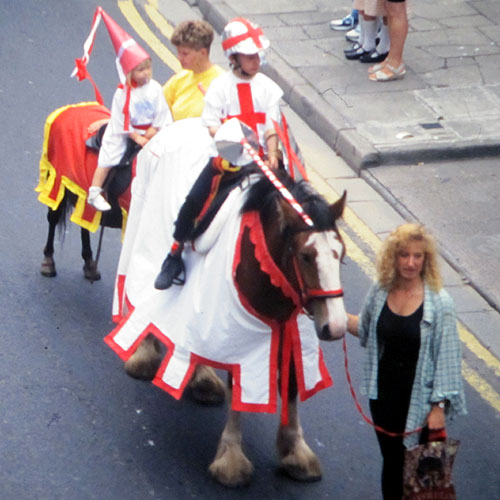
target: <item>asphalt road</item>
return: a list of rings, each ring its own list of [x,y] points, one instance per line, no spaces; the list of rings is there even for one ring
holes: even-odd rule
[[[113,326],[110,319],[112,293],[120,246],[120,231],[106,230],[100,264],[102,280],[91,285],[82,278],[78,227],[69,223],[56,249],[57,278],[45,279],[38,273],[46,234],[45,207],[39,203],[33,190],[37,183],[45,117],[58,106],[94,98],[90,85],[69,79],[75,57],[80,57],[95,5],[83,0],[66,2],[26,0],[18,3],[4,1],[0,6],[0,57],[4,65],[0,77],[0,100],[3,116],[0,131],[3,160],[0,188],[0,249],[3,261],[0,270],[0,314],[3,319],[0,332],[0,499],[5,500],[88,500],[265,498],[379,499],[379,455],[374,433],[355,410],[345,381],[341,343],[324,344],[325,359],[336,384],[300,406],[307,441],[320,458],[324,469],[324,480],[310,484],[295,483],[277,473],[274,445],[278,416],[248,415],[243,418],[245,450],[257,469],[250,487],[230,491],[214,483],[205,471],[213,457],[225,417],[225,408],[200,407],[188,399],[178,402],[150,384],[132,380],[125,375],[118,357],[101,341]],[[449,432],[464,442],[456,463],[456,482],[460,498],[492,500],[500,497],[498,485],[499,457],[498,415],[467,386],[470,415],[454,423]],[[111,45],[104,29],[100,30],[90,68],[106,100],[109,104],[117,79]],[[370,280],[350,260],[342,270],[348,310],[357,312]],[[352,338],[348,340],[351,371],[357,388],[362,354]],[[128,30],[115,1],[104,1],[100,4]],[[155,78],[163,83],[171,72],[154,58]]]

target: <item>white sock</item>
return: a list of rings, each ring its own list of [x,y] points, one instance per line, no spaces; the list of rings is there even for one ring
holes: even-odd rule
[[[388,25],[382,24],[379,34],[380,39],[378,44],[377,46],[377,50],[379,54],[383,54],[389,52],[390,46],[390,41],[388,29]]]
[[[363,45],[364,39],[364,25],[363,27],[364,21],[362,15],[359,15],[359,21],[358,19],[359,29],[359,35],[357,43],[361,46]]]
[[[102,188],[99,186],[91,186],[89,187],[88,196],[88,200],[90,203],[93,202],[102,191]]]
[[[364,51],[368,52],[374,50],[376,46],[375,39],[376,39],[377,25],[376,19],[372,21],[363,20],[363,25],[364,37],[362,46]]]

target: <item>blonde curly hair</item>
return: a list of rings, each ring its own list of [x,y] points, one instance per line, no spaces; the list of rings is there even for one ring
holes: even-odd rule
[[[399,252],[405,248],[411,242],[422,242],[424,245],[425,256],[422,274],[423,281],[434,291],[439,291],[442,287],[442,279],[437,260],[438,260],[437,248],[433,236],[420,224],[408,223],[400,226],[393,231],[386,239],[383,243],[377,257],[377,270],[378,280],[381,286],[387,290],[392,288],[397,278],[397,270],[396,265]]]

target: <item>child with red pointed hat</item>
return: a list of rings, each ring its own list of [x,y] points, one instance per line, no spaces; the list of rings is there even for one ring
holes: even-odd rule
[[[243,18],[236,18],[226,25],[222,34],[222,47],[231,67],[231,71],[225,73],[213,80],[206,94],[202,122],[213,137],[224,121],[235,117],[252,129],[259,143],[259,154],[265,159],[271,168],[278,168],[278,139],[274,124],[280,120],[280,112],[279,103],[283,93],[279,86],[272,80],[260,72],[260,68],[263,56],[270,43],[260,27]],[[219,157],[211,158],[196,180],[179,212],[175,225],[175,230],[173,235],[174,243],[163,263],[154,285],[156,289],[167,289],[174,283],[182,284],[178,277],[184,271],[181,255],[185,241],[190,239],[200,216],[206,208],[207,200],[214,198],[213,188],[220,190],[238,179],[234,172],[242,172],[241,167],[253,162],[248,155],[242,155],[240,159],[233,165]]]
[[[84,45],[84,56],[76,62],[75,73],[80,80],[88,78],[92,81],[86,69],[90,54],[92,50],[97,27],[103,18],[117,55],[116,63],[121,82],[113,97],[110,120],[106,127],[99,150],[98,165],[94,174],[87,201],[97,209],[103,211],[110,210],[111,206],[102,195],[102,187],[110,169],[125,162],[129,162],[142,147],[163,127],[172,122],[170,111],[165,101],[160,83],[152,79],[152,62],[149,54],[114,21],[101,7],[97,7],[90,35]],[[100,98],[96,88],[96,97]]]

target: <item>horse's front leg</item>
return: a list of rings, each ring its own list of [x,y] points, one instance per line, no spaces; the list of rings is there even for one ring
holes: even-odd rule
[[[295,376],[295,371],[292,363],[290,373],[288,403],[288,424],[283,426],[280,422],[277,438],[277,445],[280,469],[287,473],[293,479],[301,481],[316,481],[321,479],[322,473],[321,465],[318,458],[305,441],[298,413],[297,392],[297,388]]]
[[[242,449],[242,436],[240,426],[241,413],[233,410],[229,410],[228,419],[219,442],[217,452],[214,460],[209,467],[210,474],[220,483],[228,487],[232,487],[243,486],[249,482],[253,473],[253,466],[244,453]]]
[[[83,270],[85,279],[93,282],[101,279],[101,275],[97,268],[97,263],[93,259],[93,258],[90,240],[90,234],[88,230],[81,228],[82,256],[84,263]]]

